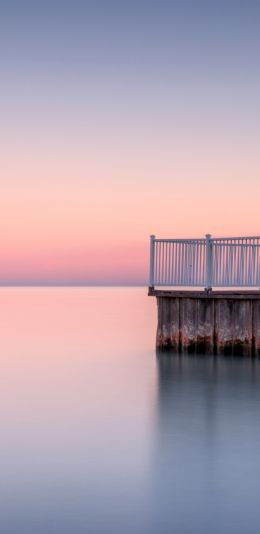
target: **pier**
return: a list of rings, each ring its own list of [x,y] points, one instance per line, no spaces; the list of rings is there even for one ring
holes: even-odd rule
[[[209,233],[202,239],[158,239],[152,235],[150,239],[150,274],[148,295],[157,297],[158,319],[156,339],[156,346],[160,349],[169,349],[179,352],[186,352],[216,354],[228,354],[252,356],[260,356],[260,237],[213,238]]]

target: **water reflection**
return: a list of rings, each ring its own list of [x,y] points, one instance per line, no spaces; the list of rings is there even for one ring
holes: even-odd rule
[[[260,438],[260,368],[258,360],[183,356],[156,355],[154,349],[156,318],[155,302],[147,297],[145,288],[78,288],[40,289],[1,289],[0,324],[0,423],[1,429],[0,534],[122,534],[257,533],[260,520],[258,502],[260,474],[259,450]]]
[[[151,496],[150,487],[152,465],[151,446],[153,442],[156,383],[156,362],[153,351],[155,310],[154,302],[147,298],[145,288],[14,288],[1,290],[0,323],[0,422],[1,432],[0,451],[1,467],[0,490],[0,532],[4,534],[128,534],[149,532]]]
[[[191,533],[196,532],[231,533],[258,532],[259,528],[260,512],[258,508],[258,496],[260,488],[260,471],[259,454],[260,432],[260,362],[251,359],[180,356],[157,353],[158,384],[158,405],[154,470],[154,493],[157,509],[154,515],[154,532],[169,532]]]

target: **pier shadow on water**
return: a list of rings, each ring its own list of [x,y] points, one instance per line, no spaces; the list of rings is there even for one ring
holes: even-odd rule
[[[260,466],[259,455],[260,433],[260,363],[256,360],[241,358],[181,355],[157,352],[158,403],[154,465],[154,513],[153,532],[175,533],[248,533],[253,534],[259,532],[260,512],[258,501],[260,486]]]

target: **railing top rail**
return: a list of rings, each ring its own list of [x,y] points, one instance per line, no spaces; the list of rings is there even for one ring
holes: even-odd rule
[[[242,236],[240,237],[209,237],[210,241],[215,244],[232,245],[255,245],[259,246],[260,240],[260,236]],[[154,237],[153,240],[156,243],[194,243],[205,244],[207,238],[192,238],[188,237],[179,239],[180,238],[164,238]],[[256,241],[257,239],[259,243],[241,243],[238,241]]]
[[[193,239],[188,239],[190,238],[184,239],[180,239],[160,238],[156,238],[155,237],[154,242],[158,242],[177,243],[205,243],[206,239],[205,238]]]
[[[232,241],[241,240],[247,240],[260,239],[260,236],[243,236],[239,237],[237,236],[235,237],[215,237],[210,239],[213,241],[221,241],[234,240]]]

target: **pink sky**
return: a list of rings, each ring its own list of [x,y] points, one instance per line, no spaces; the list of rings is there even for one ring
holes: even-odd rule
[[[186,162],[177,166],[171,160],[167,164],[158,162],[156,168],[142,169],[143,176],[139,181],[136,177],[143,162],[136,162],[136,169],[129,168],[126,161],[127,172],[121,171],[124,178],[121,182],[106,165],[104,169],[87,168],[83,165],[85,173],[93,176],[99,174],[98,179],[74,184],[66,163],[58,173],[66,178],[60,182],[34,184],[33,177],[36,167],[34,163],[27,167],[27,176],[16,186],[2,186],[0,221],[2,229],[0,243],[1,250],[0,279],[2,283],[53,283],[82,283],[135,284],[146,283],[148,272],[149,234],[154,232],[159,237],[195,237],[210,232],[214,235],[259,235],[258,217],[259,189],[258,173],[249,160],[245,163],[240,154],[240,164],[226,160],[226,164],[214,166],[213,161],[192,163]],[[251,180],[244,180],[246,167]],[[46,168],[46,174],[51,175],[51,168]]]
[[[214,236],[237,235],[259,235],[260,160],[259,145],[260,139],[259,74],[256,68],[260,52],[258,13],[244,9],[229,10],[225,4],[206,8],[201,14],[192,8],[175,10],[167,4],[164,10],[144,9],[135,2],[118,11],[98,10],[82,6],[80,11],[65,11],[62,20],[50,2],[45,2],[40,13],[3,10],[0,57],[2,69],[1,89],[3,105],[0,128],[0,284],[34,283],[147,284],[148,274],[149,234],[159,237],[199,237],[211,232]]]

